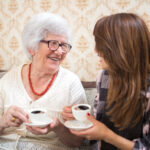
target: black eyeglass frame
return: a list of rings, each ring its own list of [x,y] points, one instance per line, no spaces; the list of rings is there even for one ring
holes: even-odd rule
[[[41,40],[39,41],[47,44],[48,44],[48,48],[53,51],[56,51],[61,45],[62,50],[63,50],[62,46],[67,45],[68,48],[66,52],[65,50],[64,53],[67,53],[71,50],[72,46],[70,44],[66,43],[59,43],[59,41],[55,40],[47,40],[49,41],[45,40]],[[58,43],[58,47],[55,49],[50,48],[50,42],[57,42]]]

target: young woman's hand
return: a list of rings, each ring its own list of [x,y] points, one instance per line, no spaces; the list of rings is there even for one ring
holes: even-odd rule
[[[78,136],[86,138],[90,140],[100,140],[104,139],[107,134],[107,132],[109,129],[102,123],[98,121],[92,116],[87,115],[88,120],[92,122],[93,124],[94,125],[90,128],[85,130],[76,131],[74,130],[70,130],[71,132],[72,133]]]
[[[72,106],[65,106],[63,109],[62,113],[62,117],[65,121],[68,120],[73,120],[74,118],[72,112]]]

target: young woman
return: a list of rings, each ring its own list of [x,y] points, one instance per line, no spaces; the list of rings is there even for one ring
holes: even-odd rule
[[[93,145],[93,149],[96,150],[100,149],[103,150],[115,150],[119,149],[126,150],[146,150],[150,149],[150,91],[149,68],[150,35],[147,27],[143,20],[138,16],[134,14],[128,13],[120,13],[101,18],[96,23],[94,30],[95,44],[95,50],[100,58],[101,67],[104,69],[99,72],[97,79],[97,88],[98,92],[97,96],[95,100],[94,110],[96,117],[96,119],[88,114],[87,116],[90,121],[93,122],[93,127],[86,130],[78,131],[70,131],[74,134],[92,140],[97,140],[97,142],[92,141]]]

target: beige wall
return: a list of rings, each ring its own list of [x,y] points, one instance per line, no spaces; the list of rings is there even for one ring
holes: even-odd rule
[[[66,59],[63,63],[63,66],[73,71],[79,76],[81,80],[88,81],[96,80],[95,79],[96,74],[99,68],[97,55],[94,52],[94,43],[92,33],[94,25],[97,19],[105,15],[120,12],[134,12],[143,17],[150,29],[150,0],[0,0],[0,69],[4,69],[8,70],[13,67],[27,61],[27,59],[24,53],[21,42],[21,33],[25,24],[29,20],[32,15],[42,12],[52,12],[60,15],[67,19],[72,29],[73,33],[73,39],[72,43],[73,47],[71,51],[68,55]]]

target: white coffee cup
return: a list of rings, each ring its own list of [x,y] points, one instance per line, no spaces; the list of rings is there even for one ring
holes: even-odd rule
[[[72,109],[73,116],[74,116],[76,120],[80,121],[84,122],[83,121],[87,120],[87,115],[86,117],[87,113],[90,113],[91,111],[91,106],[88,104],[77,104],[73,106]]]
[[[35,109],[31,109],[27,112],[30,112],[28,113],[29,115],[29,119],[31,122],[32,123],[37,123],[37,124],[45,122],[45,121],[47,117],[47,111],[45,109],[37,108],[33,108]]]

